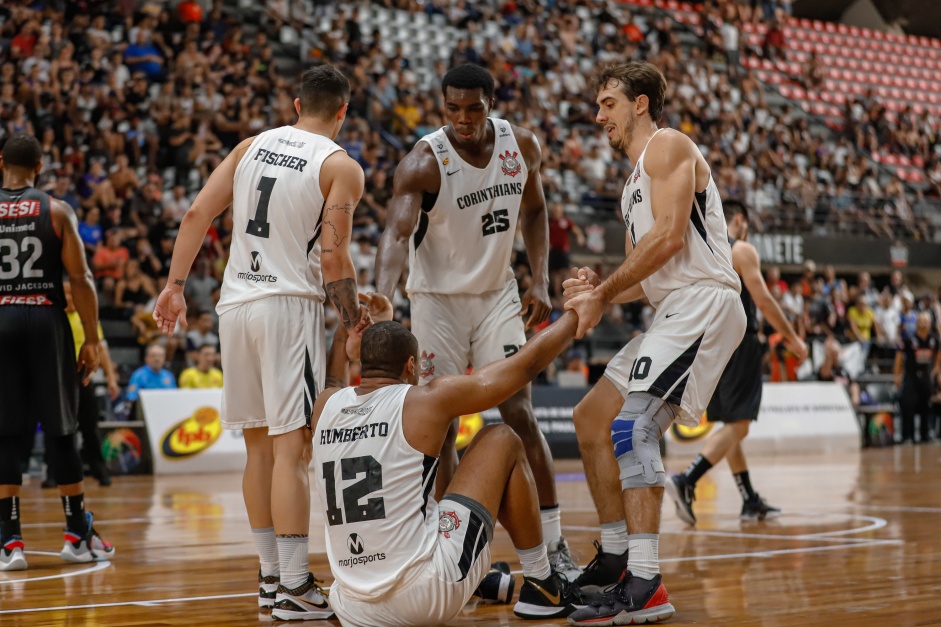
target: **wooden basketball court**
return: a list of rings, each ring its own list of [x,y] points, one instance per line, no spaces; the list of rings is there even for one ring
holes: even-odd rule
[[[771,523],[739,523],[740,498],[724,462],[700,482],[696,507],[700,522],[694,530],[678,521],[671,503],[665,503],[660,551],[664,578],[677,612],[670,625],[941,625],[941,446],[925,445],[872,450],[835,456],[765,457],[752,460],[753,485],[785,514]],[[76,566],[60,561],[62,514],[56,492],[31,485],[24,489],[22,508],[29,571],[0,573],[0,625],[255,625],[273,620],[256,606],[257,563],[241,498],[238,474],[196,476],[118,478],[109,490],[89,481],[88,500],[102,535],[118,547],[112,562]],[[578,460],[557,462],[565,534],[583,564],[592,557],[597,521]],[[517,622],[509,606],[468,607],[451,625],[507,625]],[[319,504],[315,502],[310,561],[317,577],[331,580],[325,562]],[[516,560],[505,532],[498,528],[493,559]],[[669,470],[682,470],[683,460],[669,459]],[[528,624],[565,624],[559,620]]]

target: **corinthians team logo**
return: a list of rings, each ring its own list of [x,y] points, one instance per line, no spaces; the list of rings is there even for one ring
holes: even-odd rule
[[[434,353],[427,353],[426,351],[422,351],[419,361],[420,373],[420,377],[423,379],[433,375],[435,368],[432,360],[433,360],[435,356]]]
[[[439,532],[443,534],[445,538],[450,538],[450,533],[460,527],[461,522],[455,511],[443,511],[439,518]]]
[[[504,154],[498,155],[502,162],[502,170],[504,174],[513,177],[517,176],[521,171],[521,165],[517,158],[519,153],[513,151],[512,155],[508,149]]]

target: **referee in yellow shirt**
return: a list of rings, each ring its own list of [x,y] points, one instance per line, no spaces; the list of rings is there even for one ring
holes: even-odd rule
[[[223,372],[215,367],[217,352],[215,346],[211,344],[205,344],[200,347],[197,355],[196,366],[185,369],[180,375],[178,383],[179,388],[199,389],[206,388],[223,388]]]

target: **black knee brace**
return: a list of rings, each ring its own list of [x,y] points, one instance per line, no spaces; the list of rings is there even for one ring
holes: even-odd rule
[[[58,485],[67,485],[79,483],[83,480],[83,465],[76,444],[76,438],[74,434],[69,436],[45,437],[46,457],[53,478]]]

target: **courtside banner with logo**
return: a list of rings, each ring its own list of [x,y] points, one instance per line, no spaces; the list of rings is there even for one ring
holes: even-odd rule
[[[220,419],[220,410],[222,395],[222,389],[176,390],[141,390],[140,401],[150,444],[155,474],[186,473],[194,472],[199,473],[242,471],[245,465],[246,454],[241,431],[224,431]]]
[[[855,411],[843,385],[831,382],[791,382],[787,383],[764,383],[758,420],[751,425],[749,434],[743,445],[747,453],[799,453],[859,450],[861,441],[860,430]],[[668,432],[666,448],[668,455],[691,457],[699,453],[707,436],[714,430],[721,428],[721,423],[709,423],[703,417],[695,428],[673,424]]]

